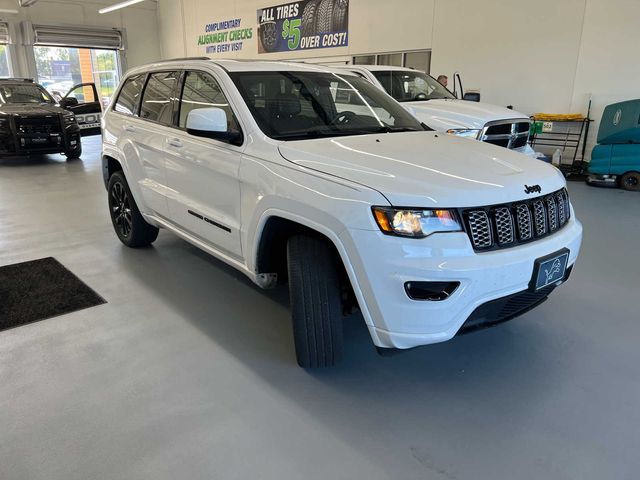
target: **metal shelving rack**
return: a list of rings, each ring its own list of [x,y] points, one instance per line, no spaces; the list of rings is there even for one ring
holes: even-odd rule
[[[535,127],[531,139],[531,147],[540,146],[561,148],[563,155],[566,149],[573,149],[573,156],[570,164],[561,164],[560,167],[566,175],[583,173],[583,167],[586,145],[586,140],[589,130],[589,125],[592,120],[587,117],[580,119],[560,119],[556,120],[538,119],[532,117],[533,122],[550,122],[554,124],[559,124],[564,126],[563,131],[553,132],[539,132]],[[578,152],[581,151],[581,156],[578,160]],[[562,158],[567,158],[564,154]]]

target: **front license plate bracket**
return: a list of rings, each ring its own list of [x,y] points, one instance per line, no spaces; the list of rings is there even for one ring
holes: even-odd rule
[[[555,285],[561,283],[565,278],[570,252],[568,248],[563,249],[541,258],[535,260],[532,278],[529,287],[530,291],[538,291],[551,285]]]

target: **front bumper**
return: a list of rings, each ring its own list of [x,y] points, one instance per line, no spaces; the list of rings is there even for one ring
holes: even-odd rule
[[[572,214],[571,220],[560,230],[549,236],[531,243],[515,247],[483,253],[475,253],[465,232],[436,234],[421,240],[387,236],[377,231],[347,230],[340,237],[348,251],[355,275],[364,315],[374,343],[379,347],[404,349],[448,340],[455,336],[476,309],[487,302],[527,290],[533,274],[535,260],[567,247],[570,251],[567,268],[573,266],[579,253],[582,236],[582,227]],[[460,286],[445,301],[418,301],[409,299],[404,288],[405,282],[460,282]]]
[[[586,181],[587,184],[595,186],[615,188],[618,187],[618,180],[617,175],[609,175],[591,174],[587,176]]]
[[[15,124],[15,119],[10,122],[4,124],[4,128],[0,130],[0,156],[3,157],[44,154],[51,154],[78,151],[81,147],[81,140],[80,129],[77,124],[63,125],[50,132],[27,132],[19,131]]]

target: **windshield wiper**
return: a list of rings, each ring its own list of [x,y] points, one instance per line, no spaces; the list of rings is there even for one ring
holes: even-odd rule
[[[410,132],[415,132],[420,131],[422,130],[410,127],[396,127],[384,125],[379,127],[373,132],[370,133],[389,133]]]

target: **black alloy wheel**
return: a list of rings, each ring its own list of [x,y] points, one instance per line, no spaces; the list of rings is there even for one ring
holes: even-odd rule
[[[146,222],[137,205],[122,171],[118,171],[111,175],[108,186],[108,202],[110,215],[115,232],[122,243],[129,247],[134,248],[148,246],[156,240],[159,232],[158,228]]]
[[[129,197],[124,186],[121,182],[117,181],[113,183],[110,194],[110,203],[111,213],[114,225],[118,229],[118,233],[125,238],[129,238],[132,230],[132,212]]]

